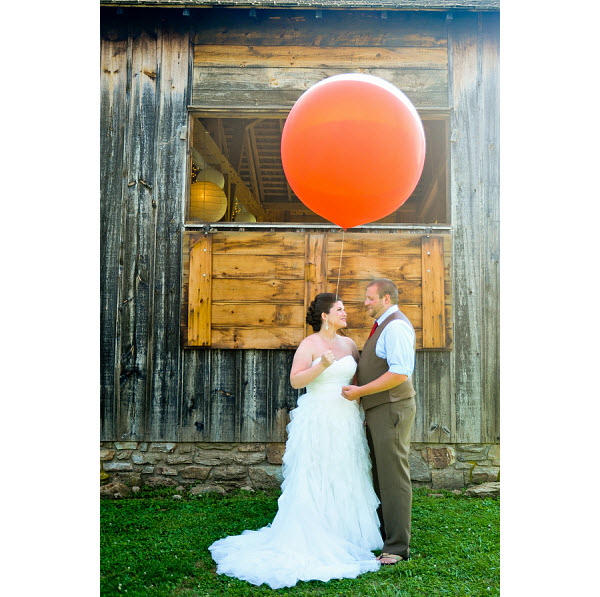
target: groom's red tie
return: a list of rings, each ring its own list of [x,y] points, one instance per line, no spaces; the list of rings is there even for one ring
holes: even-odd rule
[[[371,337],[377,328],[378,327],[378,323],[376,320],[375,322],[370,333],[369,338]]]

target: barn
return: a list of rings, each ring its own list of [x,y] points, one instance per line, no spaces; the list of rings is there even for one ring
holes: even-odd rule
[[[438,488],[458,488],[499,479],[499,0],[139,0],[101,0],[100,167],[101,201],[101,371],[101,464],[112,478],[133,486],[184,486],[198,492],[241,487],[278,487],[289,413],[300,394],[288,382],[294,349],[309,331],[304,321],[307,306],[317,292],[339,290],[351,322],[346,332],[362,347],[371,325],[362,305],[367,281],[380,276],[394,279],[400,291],[399,305],[417,330],[415,382],[417,411],[412,433],[411,472],[414,484]],[[423,123],[427,144],[424,172],[411,197],[392,215],[346,232],[307,209],[286,182],[279,146],[286,117],[300,94],[325,77],[348,72],[374,74],[394,84],[411,99]],[[384,169],[365,173],[375,178],[387,176]]]

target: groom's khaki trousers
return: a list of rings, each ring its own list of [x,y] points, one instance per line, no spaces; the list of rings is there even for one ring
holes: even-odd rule
[[[381,503],[378,511],[384,543],[382,551],[408,558],[410,549],[412,490],[408,457],[410,448],[410,433],[416,410],[415,397],[394,402],[388,402],[366,410],[367,436],[373,468],[374,487]]]

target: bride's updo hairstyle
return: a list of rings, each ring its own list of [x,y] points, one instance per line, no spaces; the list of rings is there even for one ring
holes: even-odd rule
[[[329,313],[329,312],[334,304],[341,299],[333,293],[319,293],[311,303],[308,309],[306,317],[306,323],[312,326],[314,332],[318,332],[321,328],[322,322],[321,313]]]

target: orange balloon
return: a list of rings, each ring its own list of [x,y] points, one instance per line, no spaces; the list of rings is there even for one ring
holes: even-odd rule
[[[287,180],[299,199],[314,212],[345,229],[377,220],[393,212],[405,202],[416,186],[422,173],[425,157],[425,135],[418,113],[408,98],[392,84],[378,77],[360,74],[344,74],[330,77],[319,82],[302,94],[289,113],[282,133],[281,148],[282,163]]]

